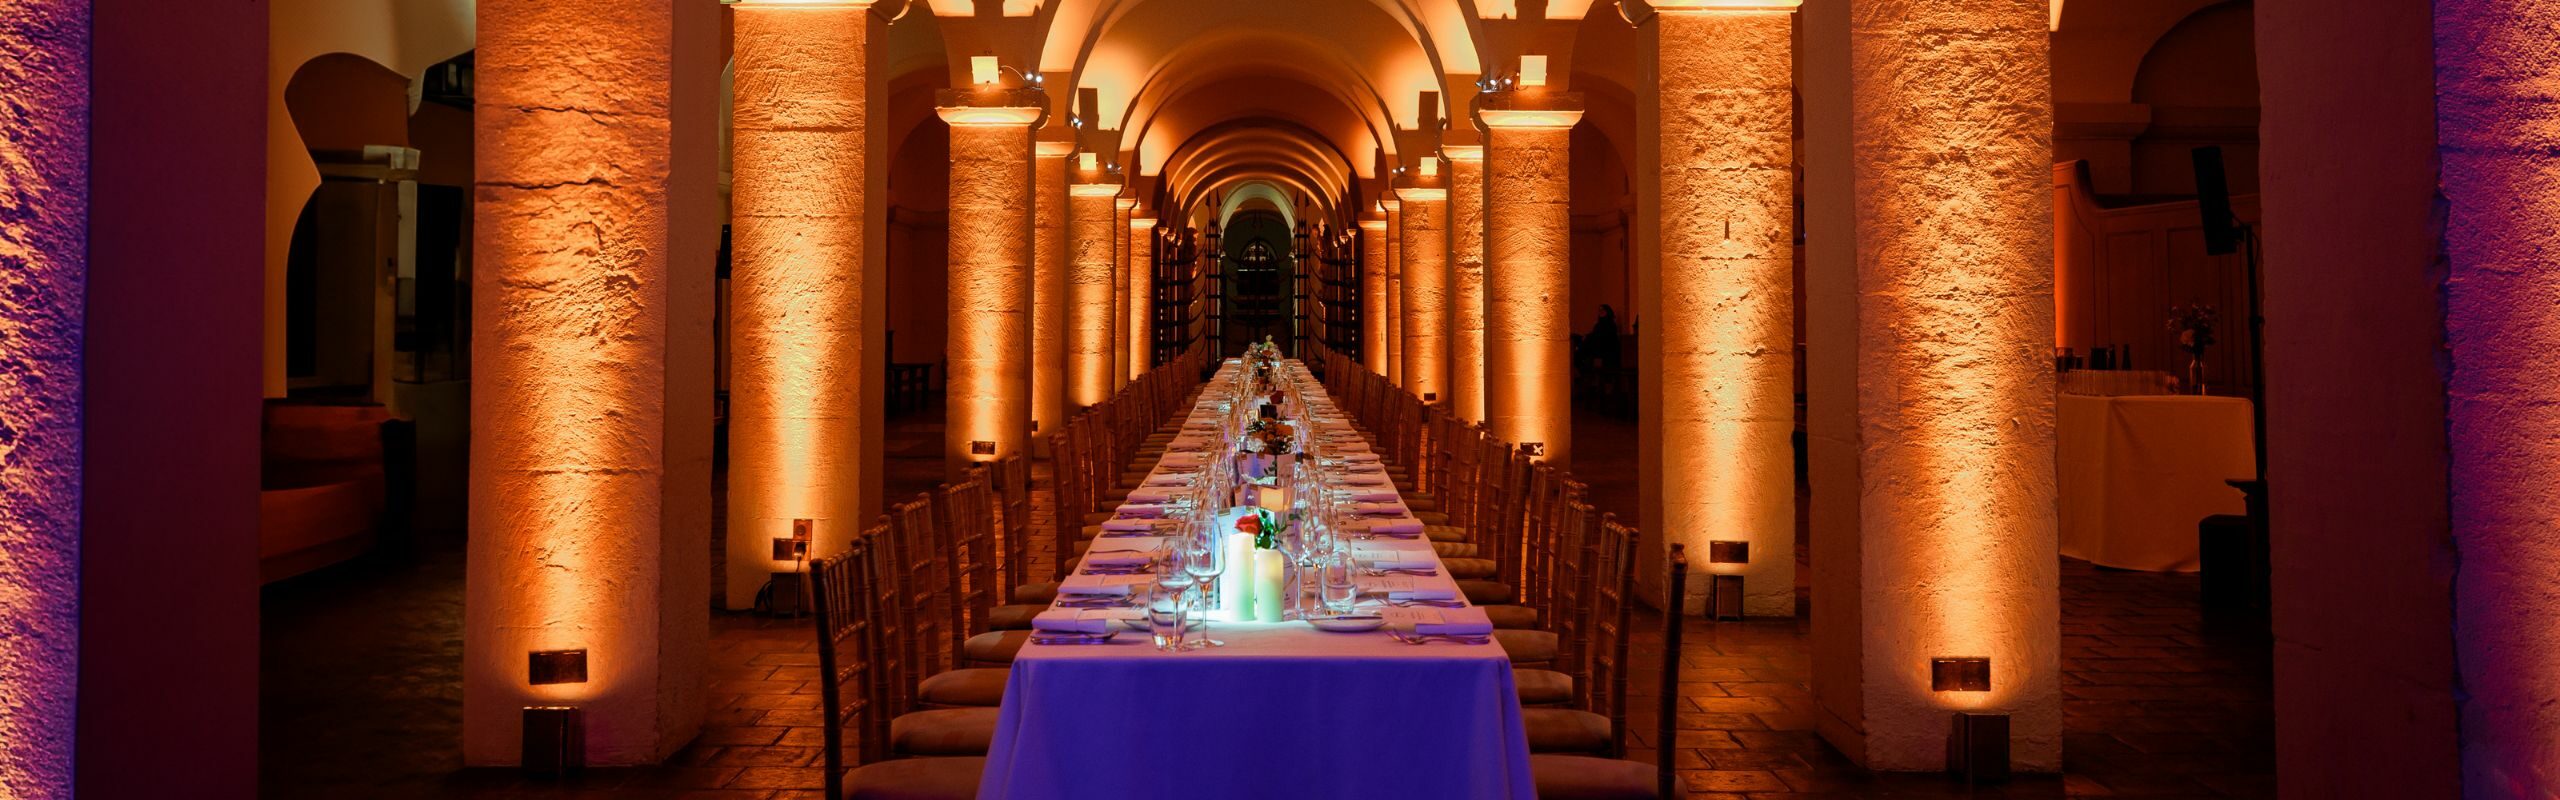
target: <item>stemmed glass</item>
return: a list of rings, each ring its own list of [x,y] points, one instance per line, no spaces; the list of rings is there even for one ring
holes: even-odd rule
[[[1195,579],[1194,589],[1203,595],[1195,604],[1193,610],[1199,613],[1201,636],[1198,646],[1221,647],[1226,643],[1209,636],[1209,607],[1216,599],[1211,594],[1217,578],[1227,569],[1225,549],[1214,532],[1204,530],[1184,539],[1183,570]]]

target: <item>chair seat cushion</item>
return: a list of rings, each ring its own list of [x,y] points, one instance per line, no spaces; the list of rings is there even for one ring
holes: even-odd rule
[[[1476,544],[1464,542],[1433,540],[1432,545],[1436,554],[1443,558],[1473,558],[1478,557],[1480,550]]]
[[[986,765],[984,756],[896,759],[867,765],[851,770],[844,782],[845,800],[973,800]]]
[[[1412,510],[1412,516],[1427,526],[1448,526],[1449,518],[1445,512],[1434,511]]]
[[[1028,630],[1010,630],[1006,631],[993,631],[972,636],[964,644],[964,654],[973,662],[1000,664],[1010,664],[1026,642],[1029,635]]]
[[[1048,608],[1048,604],[1038,604],[1019,603],[997,606],[990,609],[988,620],[989,630],[1027,630],[1031,628],[1031,619]]]
[[[1549,800],[1658,800],[1659,776],[1655,766],[1633,761],[1574,755],[1539,754],[1531,756],[1531,766],[1537,796]]]
[[[1537,628],[1540,616],[1536,608],[1522,605],[1492,605],[1482,607],[1496,628],[1527,630]]]
[[[1572,702],[1573,680],[1570,675],[1552,670],[1543,669],[1515,668],[1515,684],[1519,701],[1525,706],[1559,706]]]
[[[1089,512],[1083,515],[1082,522],[1084,526],[1096,526],[1115,517],[1115,513],[1110,511],[1099,511],[1097,512]]]
[[[928,677],[919,684],[919,696],[924,703],[937,706],[995,707],[1000,704],[1009,675],[1009,668],[966,668],[947,671]]]
[[[1473,580],[1461,579],[1454,581],[1470,603],[1476,605],[1502,605],[1516,602],[1516,592],[1510,585],[1488,580]]]
[[[1451,526],[1426,524],[1424,530],[1426,536],[1430,541],[1446,543],[1462,543],[1468,541],[1468,534],[1464,529]]]
[[[1442,563],[1451,578],[1462,580],[1481,580],[1493,577],[1498,572],[1498,566],[1494,560],[1478,558],[1443,558]]]
[[[1554,661],[1559,644],[1558,635],[1550,631],[1496,628],[1494,638],[1503,648],[1515,665],[1547,664]]]
[[[1043,582],[1027,583],[1015,586],[1009,597],[1012,603],[1045,606],[1056,599],[1058,584],[1052,580]]]
[[[1532,753],[1562,753],[1606,756],[1614,750],[1609,718],[1595,713],[1573,709],[1545,708],[1527,708],[1522,711],[1527,740]],[[968,709],[972,711],[993,711],[985,709]]]
[[[998,718],[998,709],[992,706],[917,711],[891,719],[889,739],[892,751],[903,755],[940,756],[984,756],[992,742]]]
[[[1437,498],[1426,494],[1416,493],[1408,493],[1402,498],[1410,511],[1434,513],[1443,511],[1441,504]]]
[[[1101,490],[1100,495],[1107,501],[1114,502],[1125,501],[1132,491],[1129,487],[1109,487]]]

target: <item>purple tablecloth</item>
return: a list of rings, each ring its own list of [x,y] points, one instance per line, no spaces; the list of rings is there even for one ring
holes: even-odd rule
[[[1024,646],[1012,668],[979,797],[1018,800],[1045,798],[1272,798],[1533,798],[1534,791],[1511,664],[1499,645],[1404,644],[1381,632],[1330,634],[1295,623],[1214,623],[1211,633],[1228,646],[1182,653],[1158,653],[1144,634],[1124,633],[1108,645]],[[1368,545],[1407,549],[1437,561],[1426,541],[1379,540]],[[1330,413],[1318,387],[1303,383],[1318,415]],[[1455,585],[1443,575],[1410,579],[1419,584]],[[1219,378],[1240,367],[1230,362]]]

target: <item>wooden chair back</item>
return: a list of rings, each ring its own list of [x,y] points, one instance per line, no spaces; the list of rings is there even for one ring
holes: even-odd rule
[[[867,536],[857,538],[846,551],[817,560],[809,565],[812,586],[823,720],[824,784],[830,796],[842,797],[844,776],[849,767],[845,762],[843,740],[847,728],[854,729],[858,746],[857,765],[875,760],[886,736],[885,711],[877,668],[881,633],[872,585],[875,552]]]
[[[1588,656],[1589,680],[1576,680],[1578,693],[1587,682],[1589,697],[1586,709],[1606,716],[1611,722],[1612,740],[1619,752],[1608,754],[1615,758],[1623,755],[1626,734],[1632,614],[1633,564],[1640,537],[1635,529],[1618,523],[1613,515],[1603,514],[1594,538],[1593,587],[1588,617],[1592,626]]]
[[[951,580],[939,541],[931,494],[919,494],[915,499],[894,505],[891,512],[895,563],[900,566],[897,585],[905,599],[902,625],[897,628],[910,671],[918,679],[950,669],[954,662],[948,660],[953,648],[945,642],[958,636],[948,623],[951,618]],[[901,707],[914,706],[913,687],[906,688],[910,701]]]
[[[1013,591],[1027,580],[1032,509],[1030,497],[1030,462],[1022,453],[1016,453],[998,462],[997,476],[1002,506],[1000,582],[1004,590],[1003,600],[1011,603]]]

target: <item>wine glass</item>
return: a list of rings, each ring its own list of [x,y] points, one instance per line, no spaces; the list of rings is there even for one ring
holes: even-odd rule
[[[1201,641],[1207,646],[1215,647],[1224,646],[1224,642],[1208,637],[1208,608],[1214,601],[1214,596],[1207,593],[1213,590],[1216,580],[1228,567],[1225,549],[1214,531],[1185,538],[1184,570],[1195,579],[1194,587],[1203,593],[1196,610],[1200,611],[1201,627]]]

